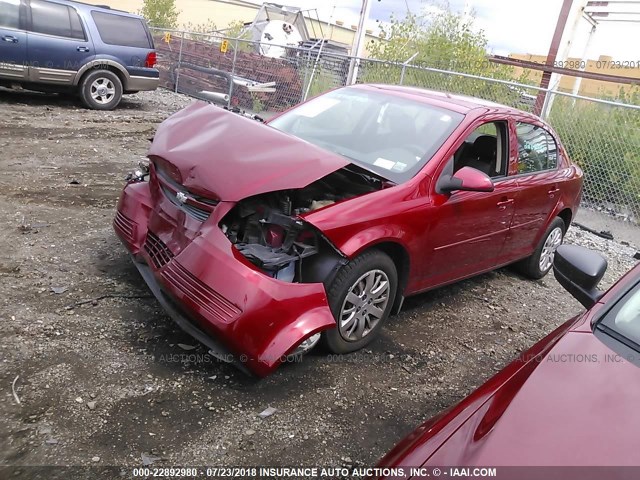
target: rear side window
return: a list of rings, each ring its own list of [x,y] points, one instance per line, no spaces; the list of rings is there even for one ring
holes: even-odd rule
[[[18,29],[19,27],[19,18],[20,0],[0,0],[0,27]]]
[[[101,38],[104,43],[112,45],[126,46],[144,48],[152,48],[144,25],[142,20],[138,18],[128,17],[101,12],[94,11],[91,13],[94,20]]]
[[[518,173],[532,173],[557,168],[557,145],[550,133],[538,126],[526,123],[520,122],[516,123],[518,146]]]
[[[77,12],[72,8],[65,5],[39,0],[31,0],[32,24],[31,31],[39,33],[62,37],[85,40],[85,37],[81,22]]]

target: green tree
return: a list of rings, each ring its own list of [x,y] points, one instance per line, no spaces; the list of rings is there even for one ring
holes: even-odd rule
[[[178,18],[179,12],[176,7],[175,0],[144,0],[140,13],[148,22],[150,26],[154,27],[174,29],[178,26]]]
[[[389,25],[382,32],[385,40],[372,40],[368,48],[371,57],[396,62],[404,62],[417,53],[411,64],[472,74],[486,74],[491,73],[493,77],[510,78],[512,68],[491,63],[487,60],[487,39],[483,31],[474,26],[475,17],[454,13],[443,7],[438,13],[424,14],[409,14],[403,19],[392,18]]]
[[[489,61],[487,54],[487,40],[483,31],[475,28],[473,15],[456,14],[443,7],[437,13],[427,14],[409,14],[403,19],[392,18],[383,34],[384,40],[373,40],[368,47],[370,57],[387,61],[382,64],[367,63],[364,73],[358,81],[370,82],[399,83],[455,93],[470,95],[517,106],[523,92],[500,84],[487,82],[483,80],[451,75],[445,72],[451,71],[503,80],[514,80],[512,67],[496,64]],[[415,55],[410,66],[405,67],[399,65]],[[426,67],[445,71],[444,73],[436,72],[420,67]]]
[[[236,38],[246,40],[251,40],[251,31],[246,26],[244,21],[238,20],[234,20],[228,24],[227,28],[223,32],[227,38],[235,39]]]

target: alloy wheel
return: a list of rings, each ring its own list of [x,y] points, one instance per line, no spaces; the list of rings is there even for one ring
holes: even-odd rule
[[[540,256],[539,267],[542,272],[546,272],[551,266],[553,262],[555,251],[562,242],[562,228],[556,227],[548,235],[543,246]]]
[[[352,342],[359,341],[371,332],[383,317],[389,300],[389,291],[390,287],[388,275],[383,271],[376,269],[365,273],[352,285],[343,302],[340,312],[338,323],[338,328],[341,336],[347,341]]]
[[[93,81],[90,87],[90,93],[93,100],[97,103],[103,105],[109,104],[113,99],[115,95],[116,91],[115,86],[111,80],[105,77],[101,77]]]

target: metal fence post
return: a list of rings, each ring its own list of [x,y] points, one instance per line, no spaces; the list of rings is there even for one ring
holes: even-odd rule
[[[547,89],[541,112],[540,111],[540,116],[543,120],[548,121],[548,120],[555,95],[555,91],[553,87]]]
[[[232,97],[234,88],[234,79],[235,71],[239,41],[237,37],[234,44],[234,52],[233,56],[231,73],[230,77],[228,95],[227,104],[227,108],[231,108]]]
[[[181,40],[180,44],[178,62],[176,71],[175,88],[175,92],[177,93],[178,91],[179,79],[182,56],[185,32],[183,30],[181,33]]]
[[[399,84],[403,85],[406,68],[411,61],[418,55],[418,52],[415,52],[411,57],[404,62],[402,64],[401,74]]]
[[[299,101],[303,102],[306,100],[308,89],[307,83],[309,75],[309,66],[310,62],[311,50],[307,50],[307,55],[305,67],[305,73],[303,83],[303,88],[301,94],[301,100]]]

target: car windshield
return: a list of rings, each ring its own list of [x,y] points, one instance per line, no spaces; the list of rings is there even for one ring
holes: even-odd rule
[[[632,348],[640,351],[640,283],[638,283],[606,316],[602,321],[602,325],[604,325],[608,331],[613,332],[631,343]]]
[[[269,122],[270,126],[348,158],[352,162],[396,183],[401,183],[413,177],[430,159],[463,119],[461,114],[423,103],[379,92],[355,88],[343,88],[315,98],[289,111]]]

